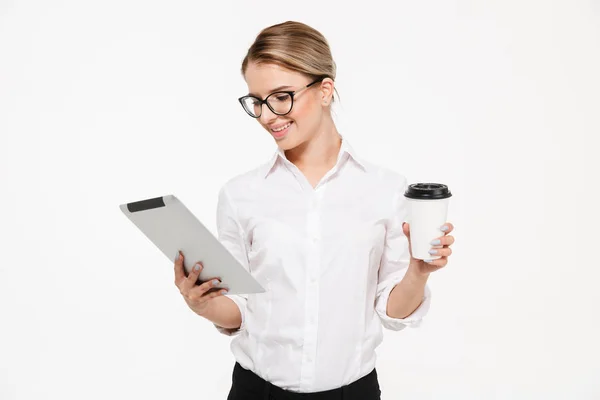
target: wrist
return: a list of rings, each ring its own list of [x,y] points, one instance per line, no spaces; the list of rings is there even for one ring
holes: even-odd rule
[[[423,269],[419,267],[417,263],[410,263],[407,271],[406,274],[411,280],[427,280],[431,272],[423,271]]]
[[[207,316],[210,312],[209,308],[210,302],[206,302],[200,306],[188,303],[189,308],[195,313],[200,316],[208,319]]]

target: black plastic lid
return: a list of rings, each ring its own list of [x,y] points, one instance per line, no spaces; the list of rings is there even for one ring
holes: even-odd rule
[[[451,192],[446,185],[437,183],[414,183],[416,184],[411,184],[405,192],[404,196],[408,198],[414,199],[425,200],[435,200],[448,198],[452,196]]]

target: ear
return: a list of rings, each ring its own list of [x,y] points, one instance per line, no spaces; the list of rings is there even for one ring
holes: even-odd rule
[[[325,105],[329,105],[331,102],[331,98],[333,94],[334,90],[334,81],[330,78],[326,78],[321,82],[320,89],[320,98],[321,102]]]

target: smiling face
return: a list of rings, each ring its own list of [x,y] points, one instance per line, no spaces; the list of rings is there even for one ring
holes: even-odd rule
[[[328,115],[328,108],[324,106],[324,100],[329,104],[330,91],[333,81],[327,78],[322,83],[318,82],[294,95],[293,106],[291,112],[285,115],[278,115],[273,113],[266,104],[262,104],[262,114],[257,120],[269,133],[274,139],[279,147],[284,150],[292,149],[314,137],[321,129],[324,120]],[[274,64],[258,64],[250,62],[244,76],[249,89],[249,93],[259,98],[264,99],[270,94],[276,91],[298,91],[313,81],[306,76]]]

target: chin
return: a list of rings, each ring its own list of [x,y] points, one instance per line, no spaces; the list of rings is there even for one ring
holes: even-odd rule
[[[298,138],[298,133],[296,130],[295,121],[291,121],[294,122],[285,135],[281,137],[278,137],[275,135],[267,128],[267,130],[272,137],[280,149],[287,150],[294,148],[301,142]]]
[[[287,138],[280,139],[275,141],[278,147],[283,150],[288,150],[292,149],[297,146],[297,142],[296,144],[295,141],[290,138],[286,137]]]

